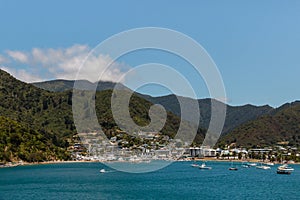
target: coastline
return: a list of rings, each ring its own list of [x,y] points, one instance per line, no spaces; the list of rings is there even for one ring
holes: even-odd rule
[[[60,164],[64,164],[81,163],[104,163],[119,162],[138,163],[140,162],[119,161],[106,161],[86,160],[69,160],[71,161],[65,160],[67,161],[55,161],[35,162],[22,162],[7,164],[0,166],[0,168],[8,168],[20,166],[40,165]],[[242,163],[243,162],[255,163],[259,163],[262,161],[258,159],[255,159],[239,160],[237,159],[220,159],[205,157],[207,158],[196,158],[192,159],[176,160],[171,160],[174,162],[213,162],[238,162]],[[287,163],[290,165],[298,165],[300,164],[299,162],[297,163]],[[282,163],[274,162],[272,163],[276,164],[280,164]]]

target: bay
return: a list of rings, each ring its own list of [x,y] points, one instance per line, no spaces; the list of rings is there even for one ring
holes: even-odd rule
[[[206,164],[212,167],[212,170],[202,170],[191,167],[192,162],[175,162],[170,165],[157,171],[146,173],[127,173],[114,170],[101,163],[71,163],[39,165],[20,166],[13,168],[6,168],[0,169],[0,200],[13,199],[31,200],[50,199],[159,199],[234,199],[299,199],[300,193],[300,165],[291,165],[296,170],[290,175],[282,175],[276,174],[276,165],[269,170],[262,170],[254,168],[241,168],[240,166],[238,171],[229,171],[230,163],[226,162],[207,162]],[[99,172],[103,167],[106,171],[106,173]],[[128,164],[134,168],[136,164]]]

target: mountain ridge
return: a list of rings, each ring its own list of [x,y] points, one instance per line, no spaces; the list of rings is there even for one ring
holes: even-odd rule
[[[187,97],[178,96],[171,94],[165,96],[157,97],[151,97],[153,96],[137,93],[135,93],[139,96],[155,104],[160,104],[166,108],[169,111],[180,117],[181,116],[179,103],[177,99],[178,98],[186,102],[195,101],[199,104],[200,114],[201,117],[198,123],[202,128],[208,129],[209,124],[211,116],[211,101],[216,101],[216,103],[222,103],[216,100],[208,98],[202,99],[194,99]],[[261,106],[257,106],[249,104],[244,105],[240,106],[232,106],[226,104],[227,108],[226,118],[224,128],[221,134],[226,134],[238,126],[244,123],[254,119],[260,116],[267,114],[275,109],[268,105]],[[74,80],[68,80],[64,83],[64,87],[56,87],[61,84],[64,80],[56,80],[36,83],[32,84],[36,86],[47,90],[54,91],[58,91],[57,88],[59,88],[59,91],[63,91],[73,89],[70,85],[72,82],[74,86]],[[116,83],[110,82],[100,82],[99,86],[97,87],[97,91],[101,91],[105,89],[113,89]],[[187,112],[192,114],[183,119],[190,122],[195,123],[195,119],[196,117],[194,113],[195,108],[190,108]],[[95,89],[95,83],[88,82],[93,85],[91,89]],[[131,90],[125,86],[121,84],[121,88]],[[102,84],[106,87],[101,87]],[[193,103],[191,102],[191,106]]]

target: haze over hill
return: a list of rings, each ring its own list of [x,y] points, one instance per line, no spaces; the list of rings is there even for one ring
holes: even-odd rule
[[[164,108],[178,116],[181,116],[180,107],[177,97],[181,100],[186,102],[190,102],[190,105],[192,105],[194,101],[198,101],[200,112],[200,122],[199,120],[200,127],[207,129],[211,118],[211,99],[200,99],[196,100],[186,97],[178,96],[174,95],[170,95],[159,97],[154,97],[147,95],[136,93],[139,96],[155,104],[161,104]],[[248,104],[241,106],[233,106],[227,105],[227,110],[225,123],[222,134],[226,134],[232,130],[236,127],[244,123],[271,112],[273,108],[267,105],[263,106],[256,106]],[[74,81],[70,80],[53,80],[44,82],[32,83],[37,87],[51,91],[63,91],[72,90],[74,85]],[[110,82],[100,82],[97,87],[97,90],[100,91],[108,89],[113,89],[116,83]],[[79,83],[82,87],[88,90],[91,89],[95,89],[97,83],[92,83],[88,81],[84,80],[80,80]],[[190,113],[184,120],[195,123],[196,117],[194,113],[195,110],[196,109],[190,106],[187,112]],[[126,86],[122,85],[123,89],[129,90]],[[217,103],[222,103],[214,100]]]

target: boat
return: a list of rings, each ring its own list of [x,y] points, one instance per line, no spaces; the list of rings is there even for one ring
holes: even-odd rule
[[[209,167],[205,165],[207,164],[203,163],[199,166],[199,169],[211,170],[212,168],[213,167]]]
[[[198,169],[199,165],[197,164],[191,164],[192,167],[197,167]]]
[[[274,163],[270,162],[266,162],[268,163],[264,163],[264,165],[270,166],[274,166]]]
[[[257,169],[260,169],[267,170],[272,168],[269,166],[263,165],[259,165],[261,166],[256,166]]]
[[[101,169],[100,172],[101,173],[105,173],[107,171],[105,169]]]
[[[250,166],[248,165],[242,164],[241,167],[246,168],[250,168]]]
[[[231,162],[231,167],[228,169],[232,171],[237,171],[239,169],[237,167],[233,166],[233,162]]]
[[[294,171],[294,170],[291,166],[290,168],[287,164],[286,164],[279,166],[277,169],[277,174],[292,174],[290,173]]]
[[[241,167],[246,168],[250,168],[250,166],[246,164],[242,164]]]
[[[250,168],[250,167],[247,163],[243,162],[241,165],[241,167],[246,168]]]
[[[248,166],[253,167],[257,166],[257,163],[247,163]]]

